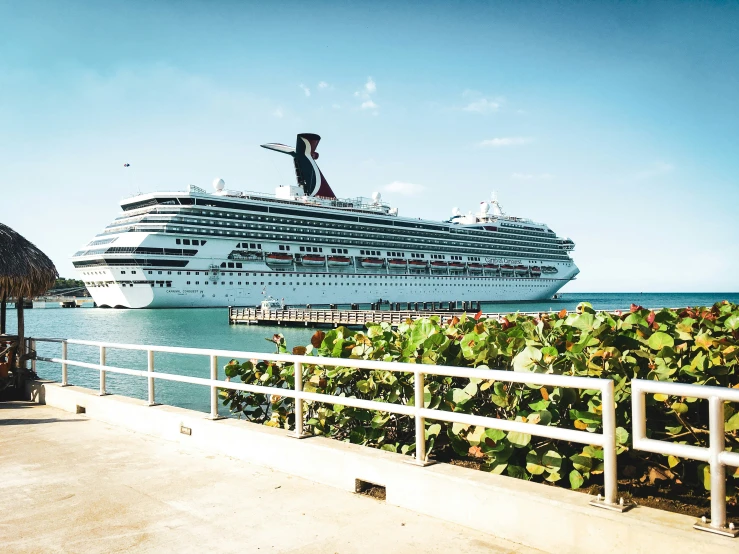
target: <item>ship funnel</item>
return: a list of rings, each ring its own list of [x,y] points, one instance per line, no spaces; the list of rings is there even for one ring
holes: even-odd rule
[[[287,154],[293,157],[297,183],[307,196],[335,199],[336,197],[317,165],[316,161],[319,156],[316,150],[321,138],[319,135],[311,133],[302,133],[297,135],[296,148],[277,143],[271,143],[260,145],[264,148]]]

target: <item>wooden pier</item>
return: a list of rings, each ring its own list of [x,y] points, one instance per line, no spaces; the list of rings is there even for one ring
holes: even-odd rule
[[[413,320],[425,317],[438,316],[446,320],[464,312],[457,311],[395,310],[352,310],[287,308],[283,309],[268,309],[241,307],[229,307],[229,324],[238,324],[284,325],[301,326],[319,325],[334,326],[344,325],[349,326],[363,326],[369,323],[388,323],[392,325],[398,325],[409,319]],[[486,313],[485,318],[500,318],[506,314]],[[539,312],[518,312],[527,315],[539,315]]]

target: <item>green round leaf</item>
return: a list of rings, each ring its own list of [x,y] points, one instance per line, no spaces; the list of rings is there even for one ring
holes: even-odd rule
[[[582,474],[578,471],[574,469],[570,472],[569,477],[570,485],[572,489],[579,489],[583,485],[584,481]]]
[[[529,434],[512,431],[507,434],[508,441],[515,447],[520,448],[527,447],[531,440],[531,435]]]
[[[656,350],[660,350],[665,347],[674,347],[674,341],[673,337],[664,332],[658,331],[653,334],[649,337],[648,344],[651,349]]]

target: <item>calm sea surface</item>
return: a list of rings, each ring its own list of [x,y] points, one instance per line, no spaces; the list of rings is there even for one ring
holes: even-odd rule
[[[257,352],[274,352],[274,345],[266,339],[276,332],[284,333],[289,346],[307,345],[314,330],[304,328],[228,325],[227,308],[207,309],[116,310],[108,309],[32,309],[26,311],[26,334],[30,336],[84,339],[134,344],[160,345],[226,349]],[[564,293],[562,299],[554,301],[483,305],[483,310],[489,312],[538,311],[573,309],[582,301],[591,302],[596,310],[628,309],[631,303],[653,308],[710,305],[717,301],[726,300],[739,304],[739,293],[620,293],[616,294],[600,293]],[[157,402],[209,412],[209,392],[205,387],[159,380],[155,383]],[[209,378],[209,358],[201,357],[156,353],[155,370]],[[109,392],[143,399],[147,396],[146,379],[108,373],[107,386]],[[108,349],[106,361],[107,365],[146,370],[146,353]],[[97,371],[69,366],[69,383],[97,390],[99,384]],[[95,347],[69,345],[69,359],[98,363],[99,354]],[[42,378],[60,380],[61,370],[57,365],[38,362],[37,371]],[[41,356],[60,357],[60,344],[39,344],[37,350]],[[9,332],[13,333],[16,327],[15,310],[8,310]],[[223,377],[221,368],[229,360],[219,359],[219,375]]]

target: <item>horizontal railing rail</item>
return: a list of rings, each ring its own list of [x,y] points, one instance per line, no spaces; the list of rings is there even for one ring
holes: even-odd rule
[[[210,418],[218,419],[218,389],[235,390],[293,398],[295,402],[295,435],[303,437],[303,401],[309,401],[411,416],[415,419],[415,463],[427,465],[425,419],[472,425],[509,432],[514,431],[540,437],[603,447],[604,457],[604,497],[593,500],[591,504],[620,511],[624,509],[623,501],[617,503],[616,434],[614,383],[608,379],[445,366],[441,366],[340,358],[333,358],[217,349],[125,344],[96,341],[67,339],[31,338],[29,347],[34,351],[38,342],[61,343],[61,357],[36,356],[34,362],[38,361],[62,364],[62,386],[68,386],[68,366],[98,370],[100,377],[100,395],[107,395],[105,375],[109,372],[146,378],[148,382],[148,404],[155,405],[155,379],[202,385],[210,388]],[[424,375],[435,375],[601,391],[602,433],[596,433],[429,408],[424,407]],[[303,366],[325,366],[410,373],[414,374],[414,405],[388,403],[303,391]],[[233,359],[255,359],[295,364],[294,389],[231,382],[218,379],[218,357]],[[154,371],[154,353],[170,353],[210,357],[210,378],[194,377]],[[106,365],[107,349],[147,351],[147,371]],[[68,359],[68,345],[81,345],[99,348],[99,364]]]
[[[725,441],[725,418],[724,401],[739,402],[739,389],[701,385],[634,379],[632,383],[632,432],[633,448],[639,450],[701,461],[710,464],[711,518],[710,523],[703,521],[696,523],[695,528],[729,535],[734,537],[739,536],[739,531],[732,523],[727,526],[726,513],[726,466],[739,467],[739,452],[727,451]],[[690,398],[708,399],[709,403],[709,446],[705,447],[669,442],[647,438],[646,397],[647,393]]]

